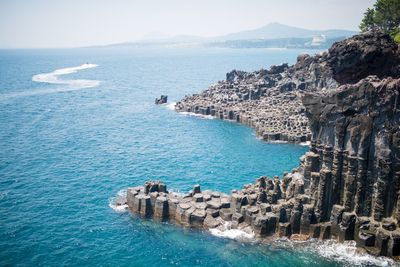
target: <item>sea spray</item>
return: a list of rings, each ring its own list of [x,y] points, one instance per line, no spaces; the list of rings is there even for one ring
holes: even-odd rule
[[[179,112],[178,114],[187,116],[191,116],[200,118],[205,119],[214,119],[216,118],[210,115],[207,115],[199,114],[191,112]],[[175,110],[176,102],[172,102],[168,104],[161,104],[164,106],[168,109],[173,110]]]
[[[168,104],[165,104],[166,107],[171,110],[175,110],[175,108],[176,102],[172,102]]]
[[[111,197],[109,200],[109,207],[113,209],[115,211],[119,213],[127,212],[128,206],[126,202],[126,194],[127,190],[125,189],[121,189],[123,190],[118,191],[115,197]]]
[[[209,229],[210,233],[215,236],[225,238],[226,238],[245,241],[243,240],[249,240],[254,239],[255,236],[254,233],[248,233],[242,230],[238,229],[232,229],[231,226],[231,222],[226,222],[223,226],[216,228]]]
[[[356,247],[356,241],[345,241],[344,243],[340,243],[334,240],[330,240],[318,241],[313,241],[307,242],[303,249],[306,250],[313,249],[321,256],[325,258],[339,262],[346,266],[398,266],[395,261],[389,258],[385,257],[375,257],[369,254],[363,250]]]

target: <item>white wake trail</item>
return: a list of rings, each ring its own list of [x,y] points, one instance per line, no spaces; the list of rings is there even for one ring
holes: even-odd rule
[[[73,67],[58,69],[52,72],[48,73],[43,73],[32,76],[32,81],[45,83],[56,84],[63,84],[68,85],[75,88],[89,88],[98,86],[101,82],[97,80],[77,79],[63,79],[59,76],[75,73],[81,70],[93,68],[99,66],[95,64],[84,64],[75,67]]]
[[[26,90],[8,93],[4,94],[0,94],[0,102],[9,99],[30,96],[45,94],[50,94],[64,92],[74,91],[98,86],[101,82],[99,80],[79,79],[63,79],[59,76],[75,73],[81,70],[93,68],[99,66],[95,64],[90,64],[86,63],[79,66],[66,68],[58,69],[52,72],[46,73],[37,74],[32,77],[32,81],[36,82],[54,84],[65,85],[69,86],[62,86],[55,88],[47,88],[32,90]]]

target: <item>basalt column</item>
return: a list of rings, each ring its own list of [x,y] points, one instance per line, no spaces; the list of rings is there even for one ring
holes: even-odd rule
[[[351,156],[347,156],[347,171],[345,175],[344,199],[343,204],[346,211],[352,211],[354,206],[354,198],[356,190],[356,179],[357,175],[358,161],[357,157]]]
[[[335,131],[335,146],[332,165],[332,204],[342,204],[343,202],[344,187],[343,174],[344,156],[345,152],[344,147],[344,143],[345,133],[347,122],[345,118],[336,120]]]
[[[400,117],[398,113],[400,100],[400,80],[389,78],[380,80],[375,77],[369,77],[355,84],[341,86],[336,91],[326,92],[310,93],[303,99],[310,122],[313,139],[311,151],[318,155],[321,168],[318,174],[310,171],[310,156],[306,155],[303,169],[305,178],[310,175],[310,187],[305,190],[310,193],[311,203],[315,205],[315,215],[318,222],[324,223],[325,229],[331,229],[330,234],[341,241],[355,239],[358,245],[364,247],[373,254],[390,256],[400,254],[400,232],[398,228],[400,216],[400,171],[399,154],[400,140],[399,127]]]

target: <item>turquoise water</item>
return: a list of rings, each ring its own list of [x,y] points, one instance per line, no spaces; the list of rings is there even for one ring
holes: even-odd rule
[[[218,238],[206,233],[184,229],[167,224],[154,223],[127,213],[118,213],[109,207],[110,200],[120,189],[140,184],[149,179],[161,179],[173,190],[187,191],[197,182],[203,187],[227,192],[251,182],[260,175],[279,175],[297,166],[301,155],[307,151],[306,147],[287,144],[268,144],[256,139],[251,128],[233,123],[181,115],[164,106],[154,106],[154,98],[167,93],[171,102],[176,101],[185,95],[205,89],[208,85],[224,78],[225,73],[233,69],[254,70],[284,61],[293,63],[300,50],[284,50],[172,49],[161,50],[109,49],[33,50],[0,51],[0,265],[80,266],[85,265],[122,266],[336,266],[344,263],[318,254],[317,250],[285,243],[260,245]],[[32,76],[68,67],[79,66],[87,62],[99,65],[94,68],[85,69],[58,78],[72,80],[87,79],[81,83],[60,84],[58,80],[48,83],[32,81]]]

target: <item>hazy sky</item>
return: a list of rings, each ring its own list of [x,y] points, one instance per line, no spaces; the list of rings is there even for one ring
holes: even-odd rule
[[[312,29],[319,29],[338,28],[356,30],[366,8],[372,6],[376,0],[203,0],[0,0],[0,47],[4,48],[39,47],[68,47],[115,43],[135,40],[154,32],[172,35],[186,34],[204,36],[214,36],[244,30],[256,28],[271,22],[279,22],[284,24]]]

